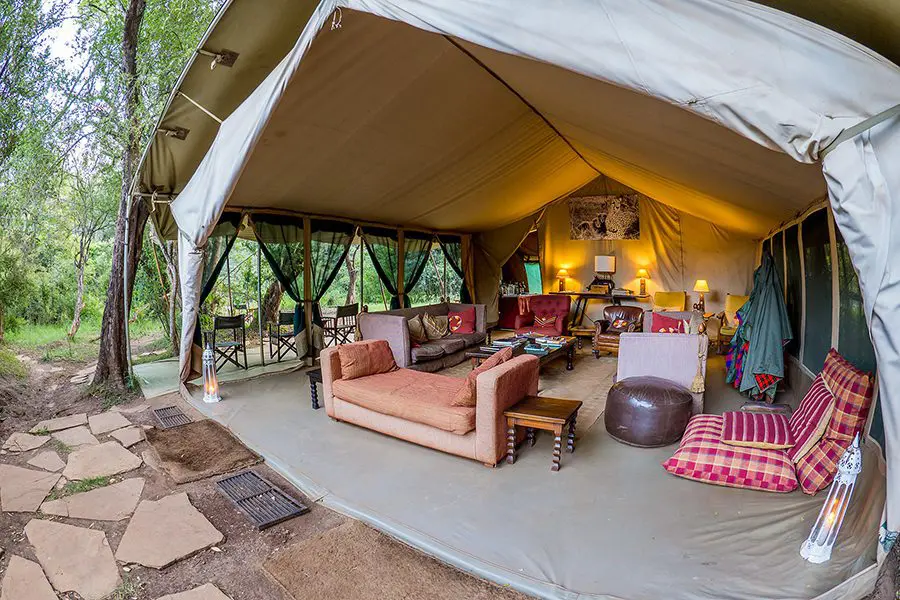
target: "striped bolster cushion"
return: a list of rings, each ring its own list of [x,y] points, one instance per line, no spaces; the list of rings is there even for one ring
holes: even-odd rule
[[[722,441],[727,444],[736,446],[765,449],[785,449],[794,446],[794,438],[790,429],[787,417],[781,414],[765,414],[746,412],[724,412],[723,417],[723,424]]]
[[[809,390],[797,409],[790,418],[789,425],[795,441],[795,445],[787,451],[788,456],[796,465],[819,442],[830,422],[835,408],[835,400],[825,384],[821,374],[816,377]]]

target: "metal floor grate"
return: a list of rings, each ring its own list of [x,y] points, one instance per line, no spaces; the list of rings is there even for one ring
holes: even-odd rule
[[[218,489],[240,509],[259,530],[267,528],[309,511],[309,508],[290,497],[253,471],[249,470],[222,479],[217,482]]]
[[[191,423],[191,419],[186,415],[175,405],[152,410],[159,424],[161,429],[167,429]]]

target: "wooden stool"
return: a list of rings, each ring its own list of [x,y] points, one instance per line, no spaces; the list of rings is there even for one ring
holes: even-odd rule
[[[507,464],[514,464],[516,460],[516,425],[527,427],[527,437],[530,447],[535,444],[535,429],[552,431],[555,436],[551,471],[558,471],[560,467],[561,441],[563,431],[568,424],[567,452],[573,453],[575,449],[575,432],[577,413],[582,405],[582,401],[528,396],[504,412],[508,424],[507,453]]]

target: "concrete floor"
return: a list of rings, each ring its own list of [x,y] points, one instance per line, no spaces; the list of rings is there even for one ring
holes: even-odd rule
[[[295,371],[222,385],[223,402],[208,406],[194,396],[197,410],[225,425],[314,501],[361,520],[436,557],[479,576],[545,598],[695,599],[860,598],[874,577],[874,548],[884,495],[884,478],[872,453],[867,451],[863,472],[831,562],[810,566],[797,553],[824,500],[799,493],[775,494],[705,485],[671,476],[659,466],[676,448],[640,449],[619,444],[607,435],[602,423],[580,432],[576,454],[564,454],[560,472],[550,473],[551,439],[543,434],[535,447],[521,450],[517,463],[494,469],[330,419],[311,408],[308,382],[303,372]],[[575,374],[554,368],[542,373],[541,390],[553,389],[554,396],[582,394],[591,370],[600,367],[584,350],[577,358]],[[744,398],[724,385],[723,357],[712,357],[707,378],[707,413],[738,409]]]

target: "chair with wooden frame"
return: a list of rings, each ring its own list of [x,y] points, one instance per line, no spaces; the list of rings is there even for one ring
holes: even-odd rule
[[[240,314],[231,316],[215,316],[211,338],[212,344],[216,357],[216,371],[229,362],[242,369],[248,369],[246,345],[245,315]],[[220,332],[231,332],[224,340],[219,337]],[[241,355],[244,359],[241,365]]]
[[[268,325],[269,353],[270,358],[275,357],[278,363],[285,357],[287,353],[292,351],[299,356],[296,346],[294,331],[294,312],[279,312],[277,319],[277,323],[270,322]]]
[[[359,303],[346,305],[337,307],[335,316],[323,318],[323,327],[325,343],[326,346],[343,344],[355,341],[356,336],[355,333],[357,326],[357,318],[359,311]]]

